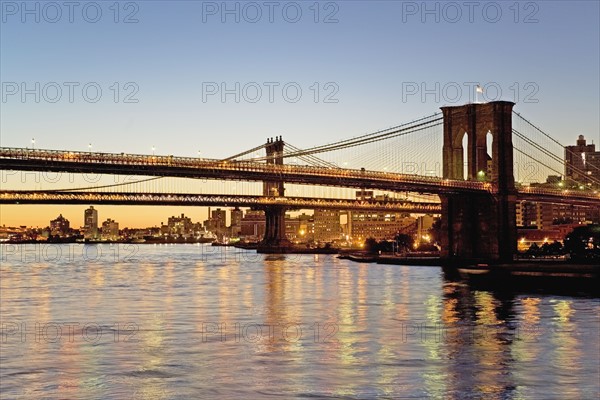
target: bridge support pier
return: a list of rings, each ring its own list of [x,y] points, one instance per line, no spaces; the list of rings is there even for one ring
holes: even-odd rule
[[[281,206],[270,206],[265,209],[266,226],[265,235],[262,241],[259,245],[257,251],[263,253],[285,253],[290,251],[292,247],[292,243],[286,238],[285,229],[285,208]],[[283,159],[284,143],[281,137],[277,137],[274,139],[267,140],[266,150],[267,158],[267,164],[283,165]],[[263,196],[269,196],[280,197],[284,196],[284,183],[281,181],[263,182]]]
[[[461,106],[442,107],[444,119],[443,176],[448,179],[465,179],[465,165],[467,180],[489,182],[490,193],[453,193],[441,195],[442,207],[441,242],[443,258],[473,261],[512,262],[517,246],[517,238],[515,208],[516,204],[516,192],[514,184],[512,130],[512,109],[515,103],[504,101],[469,104]],[[466,134],[468,140],[465,161],[464,158],[463,139]],[[491,154],[487,154],[489,133],[492,137]]]
[[[490,194],[465,195],[461,194],[440,195],[442,204],[441,236],[442,258],[469,261],[488,261],[511,262],[516,251],[517,239],[515,220],[515,213],[516,195],[498,196]]]
[[[285,231],[285,208],[280,206],[272,206],[265,209],[266,225],[265,235],[262,241],[259,245],[257,251],[263,253],[286,253],[290,251],[292,247],[292,243],[287,239]]]

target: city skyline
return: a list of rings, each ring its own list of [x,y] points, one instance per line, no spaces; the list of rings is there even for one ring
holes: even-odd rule
[[[69,218],[74,226],[84,226],[84,212],[90,205],[97,209],[99,214],[99,221],[104,219],[101,215],[105,215],[120,222],[124,226],[139,228],[144,228],[154,226],[160,226],[160,222],[165,222],[170,216],[184,213],[195,220],[202,221],[208,218],[208,207],[148,206],[129,206],[99,205],[92,204],[88,205],[0,205],[0,225],[13,226],[18,226],[22,225],[43,228],[48,221],[54,218],[61,213]],[[6,217],[6,213],[13,208],[18,209],[26,207],[30,209],[24,218],[19,214],[14,214]],[[138,216],[137,213],[132,215],[130,209],[141,208],[146,212]],[[158,220],[154,221],[157,210],[161,210],[162,220]],[[32,223],[19,223],[19,221],[23,222],[28,221],[35,221]],[[152,214],[152,218],[147,216]]]
[[[148,241],[155,243],[170,241],[205,241],[216,240],[222,243],[241,241],[258,242],[263,238],[267,229],[266,215],[263,211],[235,207],[234,209],[212,208],[208,219],[196,222],[184,214],[170,216],[165,224],[163,220],[158,226],[135,227],[125,226],[109,217],[103,222],[99,217],[99,209],[90,206],[84,210],[84,225],[78,227],[69,220],[69,215],[61,213],[44,227],[1,227],[0,239],[13,243],[25,241],[52,242],[63,240],[69,241],[90,241],[94,242],[113,241],[128,242],[133,240],[137,243]],[[424,239],[429,243],[429,231],[440,217],[433,214],[413,214],[404,212],[376,211],[355,211],[316,209],[311,213],[289,212],[284,215],[286,238],[295,243],[326,243],[347,246],[362,246],[367,238],[380,241],[393,240],[400,234],[408,234],[415,237],[416,241]],[[372,197],[373,191],[360,193]]]

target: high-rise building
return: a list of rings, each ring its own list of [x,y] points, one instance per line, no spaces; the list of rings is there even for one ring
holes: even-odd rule
[[[168,218],[168,222],[167,227],[168,225],[167,233],[174,235],[180,235],[185,236],[193,234],[194,225],[190,218],[185,216],[183,213],[178,217],[174,216]]]
[[[248,210],[243,217],[241,221],[241,235],[249,239],[254,240],[261,240],[264,236],[266,228],[266,221],[265,216],[263,211],[257,210]]]
[[[209,207],[209,218],[204,223],[206,230],[215,234],[220,239],[227,234],[226,219],[226,211],[219,208],[212,210]]]
[[[565,176],[568,181],[573,181],[587,186],[600,187],[600,151],[595,151],[595,144],[587,144],[585,137],[580,134],[575,146],[565,146]]]
[[[516,218],[517,226],[525,228],[534,228],[540,230],[544,230],[549,229],[556,225],[569,224],[578,224],[595,221],[590,216],[590,208],[573,205],[545,203],[526,201],[521,201],[516,204]]]
[[[210,218],[212,223],[212,227],[217,231],[223,230],[226,226],[226,211],[219,208],[216,208],[218,209],[212,211],[211,214]]]
[[[329,210],[315,209],[313,217],[314,219],[314,240],[318,242],[330,242],[341,239],[340,210]]]
[[[417,232],[417,220],[404,213],[396,213],[372,211],[348,211],[346,233],[354,242],[363,242],[370,237],[377,240],[389,240],[394,238],[398,233],[413,234]],[[378,195],[374,195],[373,191],[362,190],[355,193],[358,200],[386,200],[386,196]]]
[[[303,213],[297,217],[298,221],[299,221],[298,234],[297,240],[301,242],[308,242],[314,240],[314,219],[313,215],[310,215]]]
[[[520,201],[516,203],[516,225],[519,227],[531,227],[537,225],[537,203],[529,201]]]
[[[348,222],[350,235],[354,241],[363,242],[368,238],[372,238],[378,240],[388,240],[392,239],[399,233],[407,233],[405,234],[415,233],[417,229],[417,224],[415,219],[406,214],[398,213],[353,211],[349,213]]]
[[[231,210],[231,222],[230,226],[231,234],[232,237],[238,237],[241,233],[241,224],[243,216],[243,211],[236,207],[235,209]]]
[[[300,222],[299,218],[294,218],[287,214],[285,216],[285,233],[288,240],[293,241],[299,241],[300,229]]]
[[[50,220],[50,234],[54,235],[65,236],[70,233],[70,224],[69,220],[65,218],[61,214],[54,220]]]
[[[98,235],[98,211],[91,206],[84,211],[84,237],[87,239],[97,239]]]
[[[107,240],[117,240],[119,237],[119,223],[109,218],[104,223],[103,221],[101,231],[102,239]]]
[[[424,239],[429,236],[430,229],[432,228],[434,223],[435,223],[436,219],[433,215],[424,215],[418,217],[416,221],[417,229],[417,238],[420,240]],[[398,232],[401,233],[406,233],[404,232]]]

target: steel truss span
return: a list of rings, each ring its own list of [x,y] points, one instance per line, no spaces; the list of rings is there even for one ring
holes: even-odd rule
[[[219,160],[155,155],[139,155],[112,153],[93,153],[36,149],[0,148],[0,169],[15,170],[129,175],[160,176],[230,180],[267,181],[354,188],[364,188],[397,191],[410,191],[428,193],[478,192],[492,190],[491,185],[483,182],[457,181],[425,176],[327,167],[269,164],[258,162],[231,162]]]
[[[189,206],[228,206],[247,207],[260,209],[272,206],[279,206],[289,209],[328,209],[377,211],[439,214],[442,206],[438,203],[400,201],[389,199],[385,201],[367,200],[325,199],[302,197],[280,197],[210,194],[173,194],[139,193],[67,192],[13,191],[1,191],[0,196],[0,204],[103,204],[126,205],[166,205]]]
[[[185,177],[190,178],[205,178],[221,180],[280,181],[292,183],[354,188],[364,188],[395,191],[410,191],[420,193],[447,194],[456,193],[496,193],[495,184],[486,182],[455,180],[433,177],[385,172],[326,167],[270,164],[255,162],[231,162],[219,160],[184,157],[149,155],[136,155],[120,153],[99,153],[17,148],[0,148],[0,169],[9,170],[17,170],[130,175]],[[541,189],[518,188],[518,198],[573,204],[596,205],[600,204],[600,193],[588,191],[565,191]]]

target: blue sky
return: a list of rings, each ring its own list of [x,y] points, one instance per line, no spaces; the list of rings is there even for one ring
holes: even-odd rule
[[[462,17],[455,24],[448,3],[438,3],[438,23],[435,14],[407,14],[413,4],[420,8],[421,2],[376,2],[347,1],[320,5],[320,23],[314,23],[314,2],[298,2],[303,15],[298,23],[287,22],[282,10],[287,1],[274,8],[274,23],[269,23],[265,2],[257,2],[263,14],[259,22],[251,23],[251,9],[238,2],[240,23],[232,15],[206,14],[214,6],[221,8],[222,2],[176,1],[140,1],[135,8],[122,1],[119,21],[131,13],[138,23],[114,23],[113,2],[99,2],[103,15],[97,24],[84,21],[82,6],[74,9],[74,23],[69,23],[66,7],[59,22],[50,24],[52,9],[41,10],[38,24],[30,14],[22,23],[22,8],[14,15],[3,15],[1,46],[1,82],[25,83],[29,88],[57,81],[62,87],[62,99],[51,104],[42,97],[38,104],[31,94],[22,102],[19,94],[7,96],[2,103],[2,146],[26,146],[33,135],[40,147],[85,149],[90,141],[98,150],[148,152],[152,145],[165,154],[196,154],[199,149],[207,156],[224,156],[262,142],[266,136],[281,134],[293,144],[308,146],[386,127],[436,112],[439,106],[450,103],[430,94],[422,101],[420,90],[457,82],[467,102],[468,89],[463,82],[499,83],[503,99],[514,100],[516,88],[520,89],[517,110],[566,143],[581,133],[597,139],[599,130],[599,2],[535,2],[537,10],[522,2],[517,24],[512,3],[500,3],[503,17],[493,24],[494,8],[482,9],[489,1],[474,9],[473,23],[469,22],[468,9],[461,7]],[[228,95],[224,104],[218,94],[202,99],[203,82],[225,83],[228,88],[255,82],[261,86],[262,96],[256,104]],[[332,93],[335,86],[323,89],[327,81],[337,85],[336,103],[314,102],[313,82],[318,82],[322,94]],[[80,92],[83,85],[90,82],[99,84],[103,95],[97,103],[89,103]],[[123,88],[126,83],[133,82],[139,90],[133,97],[139,103],[114,102],[113,82],[118,82],[122,96],[133,92],[136,87]],[[298,83],[303,95],[297,103],[288,102],[280,89],[287,83]],[[68,89],[62,82],[76,82],[73,103],[68,102]],[[402,96],[411,83],[419,85],[419,94]],[[265,82],[277,82],[271,104]],[[339,23],[322,23],[323,19],[332,12]],[[287,20],[294,17],[295,6],[287,6]],[[94,8],[87,7],[87,16],[92,19]],[[539,22],[524,23],[526,16]],[[248,91],[249,100],[256,93]]]
[[[515,109],[561,141],[572,144],[580,133],[600,144],[600,54],[600,10],[598,1],[475,2],[471,21],[464,2],[427,2],[431,14],[424,12],[423,2],[382,1],[274,2],[273,23],[265,2],[228,2],[226,7],[239,9],[239,23],[233,14],[222,15],[223,2],[179,1],[120,2],[117,17],[113,1],[78,2],[70,23],[67,6],[57,1],[63,15],[57,17],[56,10],[42,2],[26,2],[29,9],[39,8],[39,23],[35,14],[25,14],[21,2],[2,2],[0,69],[2,85],[0,136],[2,146],[26,147],[35,136],[36,147],[86,150],[89,142],[98,151],[149,153],[154,145],[157,153],[196,156],[199,150],[204,157],[224,157],[263,143],[266,137],[281,135],[296,146],[307,147],[391,126],[437,112],[442,105],[467,103],[471,94],[464,82],[478,82],[486,87],[491,98],[500,87],[503,100],[517,101]],[[237,81],[240,86],[240,102],[231,94],[224,97],[202,93],[214,83],[234,89]],[[39,81],[39,104],[32,93],[21,99],[21,84],[33,90]],[[75,82],[72,103],[64,82]],[[435,91],[439,87],[438,95],[421,96],[422,87]],[[97,86],[103,91],[97,102],[90,102]],[[274,95],[271,103],[265,82],[272,82]],[[442,89],[463,88],[458,101],[452,89],[444,94]],[[62,96],[56,103],[55,83],[62,88]],[[297,102],[292,102],[297,86],[303,91]],[[254,82],[262,89],[262,95],[255,103],[256,93]],[[81,88],[88,83],[89,97],[85,99]],[[103,14],[92,24],[97,7]],[[252,23],[257,8],[263,16]],[[124,102],[127,94],[138,103]],[[326,94],[338,102],[324,102]],[[298,8],[303,14],[293,23]],[[288,99],[281,89],[288,84]],[[316,103],[314,96],[317,86],[320,96]],[[406,93],[417,85],[417,94]],[[127,17],[138,22],[123,23]],[[113,98],[118,86],[119,99]]]

